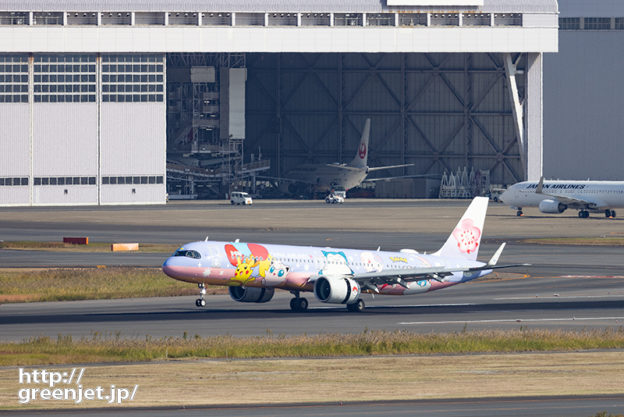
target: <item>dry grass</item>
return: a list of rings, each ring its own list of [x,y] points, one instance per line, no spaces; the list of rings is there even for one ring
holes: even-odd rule
[[[537,353],[486,355],[383,356],[372,359],[368,357],[319,359],[267,360],[200,360],[162,361],[150,364],[98,365],[86,366],[82,387],[111,386],[129,388],[139,385],[135,401],[126,403],[122,406],[155,406],[240,404],[310,402],[326,402],[452,398],[477,398],[481,397],[616,394],[624,392],[621,380],[624,369],[621,352],[573,352],[569,353]],[[16,402],[19,388],[16,368],[2,368],[0,372],[0,407],[25,408]],[[71,407],[75,405],[58,401],[38,401],[28,407]],[[102,401],[91,401],[78,405],[82,407],[103,407],[108,405]],[[45,367],[50,371],[69,371],[60,367]]]
[[[522,243],[530,244],[553,245],[564,245],[587,246],[624,246],[624,238],[618,237],[598,237],[592,238],[570,237],[560,238],[546,238],[524,239],[523,238]]]
[[[61,242],[20,241],[11,241],[7,242],[0,242],[0,249],[23,250],[36,250],[47,251],[70,252],[86,252],[90,253],[99,252],[111,252],[111,243],[99,242],[92,242],[87,245],[68,244]],[[148,253],[172,253],[179,247],[171,244],[161,244],[141,243],[137,252]],[[136,243],[134,242],[122,242],[125,243]]]
[[[624,328],[603,330],[571,331],[554,330],[472,331],[442,334],[419,334],[406,331],[366,331],[360,334],[328,334],[308,336],[268,336],[240,338],[229,336],[217,336],[204,338],[197,335],[189,336],[186,331],[179,337],[132,339],[121,338],[117,335],[94,334],[90,337],[74,340],[69,336],[59,335],[57,339],[38,337],[19,342],[0,343],[0,365],[31,365],[103,362],[126,362],[189,358],[225,358],[229,359],[334,357],[418,354],[453,354],[476,353],[571,351],[597,349],[624,349]]]
[[[125,298],[140,296],[144,297],[190,295],[197,293],[196,286],[171,279],[164,274],[159,268],[103,267],[105,268],[70,268],[32,269],[23,270],[15,269],[0,269],[0,302],[52,301],[71,300]],[[210,292],[222,294],[227,290],[216,287]]]

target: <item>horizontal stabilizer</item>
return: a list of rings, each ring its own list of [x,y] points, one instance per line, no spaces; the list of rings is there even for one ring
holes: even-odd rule
[[[416,164],[410,163],[412,164],[389,165],[391,166],[370,167],[368,168],[368,172],[372,172],[374,171],[391,169],[398,168],[414,166]]]

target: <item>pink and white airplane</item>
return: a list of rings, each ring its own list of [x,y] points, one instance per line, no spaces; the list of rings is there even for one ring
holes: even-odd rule
[[[442,248],[433,254],[421,254],[412,249],[403,249],[398,252],[297,246],[232,242],[202,241],[189,243],[180,248],[164,262],[162,268],[165,274],[175,279],[199,284],[200,296],[195,302],[198,307],[205,306],[205,285],[217,285],[228,286],[231,298],[239,302],[265,303],[271,300],[276,289],[289,291],[295,296],[290,303],[292,311],[305,311],[309,305],[307,299],[299,295],[303,292],[313,292],[317,299],[326,303],[345,304],[349,311],[364,311],[365,305],[361,297],[362,292],[387,295],[412,295],[440,289],[473,280],[488,274],[494,269],[518,266],[514,265],[495,266],[506,244],[504,242],[487,263],[476,261],[489,199],[476,197],[472,202]]]

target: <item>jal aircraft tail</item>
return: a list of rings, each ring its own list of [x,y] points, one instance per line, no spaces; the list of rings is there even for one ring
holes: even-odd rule
[[[488,197],[475,197],[468,208],[443,246],[435,255],[453,258],[461,258],[469,260],[476,260],[480,245],[486,213],[488,205]]]
[[[354,158],[349,165],[353,167],[360,168],[367,168],[368,148],[370,132],[370,125],[371,121],[367,117],[364,127],[359,145]]]

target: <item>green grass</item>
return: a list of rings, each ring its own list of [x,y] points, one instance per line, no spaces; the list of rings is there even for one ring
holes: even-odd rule
[[[94,268],[23,269],[0,269],[0,302],[51,301],[143,297],[188,295],[197,294],[197,289],[196,285],[174,280],[168,277],[158,268],[108,267]],[[211,293],[226,293],[223,289],[216,287]]]
[[[51,251],[74,252],[111,252],[111,243],[101,242],[91,242],[87,245],[83,245],[69,244],[61,242],[20,241],[10,241],[6,242],[0,242],[0,249],[23,250],[36,250]],[[171,244],[162,244],[140,243],[139,250],[133,252],[150,253],[172,253],[179,247]],[[135,242],[114,242],[117,243],[137,243]]]
[[[186,331],[179,337],[132,339],[121,338],[119,334],[106,337],[96,333],[91,337],[74,340],[69,336],[59,335],[56,339],[47,337],[30,338],[21,342],[10,342],[0,343],[0,366],[111,362],[129,362],[184,358],[295,358],[414,354],[444,354],[573,351],[596,349],[624,349],[624,328],[603,330],[569,331],[554,330],[468,331],[444,334],[418,334],[405,331],[368,331],[353,335],[335,334],[307,336],[276,336],[267,332],[267,336],[240,338],[229,336],[202,337],[195,335],[190,338]]]

